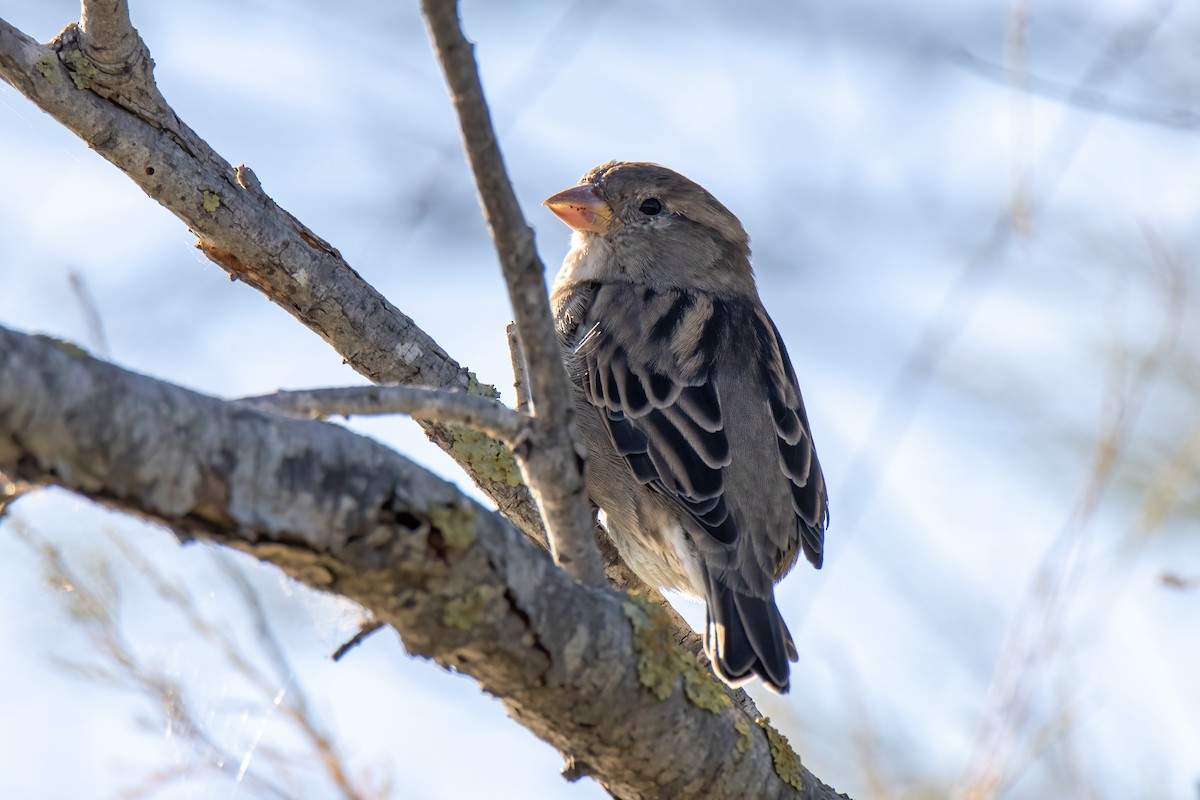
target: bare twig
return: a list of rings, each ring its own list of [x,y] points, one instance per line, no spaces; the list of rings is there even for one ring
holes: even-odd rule
[[[1013,154],[1010,167],[1013,179],[1012,196],[1009,215],[1012,230],[1025,237],[1030,234],[1032,227],[1029,191],[1032,179],[1033,129],[1031,122],[1030,96],[1026,89],[1028,71],[1030,14],[1026,0],[1013,0],[1007,19],[1005,42],[1005,59],[1010,73],[1013,92],[1009,92],[1010,111],[1013,122]]]
[[[1136,529],[1134,546],[1142,545],[1150,536],[1164,525],[1184,494],[1195,486],[1197,477],[1200,472],[1200,419],[1197,419],[1188,434],[1179,436],[1177,447],[1169,456],[1158,461],[1157,470],[1146,491]]]
[[[354,784],[347,764],[331,735],[326,732],[317,718],[304,690],[303,682],[299,680],[282,643],[277,636],[259,596],[238,566],[232,562],[230,551],[214,548],[214,555],[226,576],[237,589],[242,599],[242,607],[248,611],[255,630],[255,639],[275,668],[276,678],[291,701],[280,706],[282,712],[306,740],[311,751],[317,756],[316,761],[332,783],[347,800],[365,800],[367,795]],[[235,646],[228,636],[224,634],[231,647]],[[260,674],[255,670],[251,678]]]
[[[331,660],[336,662],[341,660],[348,652],[361,644],[369,637],[384,627],[383,623],[377,621],[373,621],[363,625],[356,634],[347,641],[338,647],[331,656]]]
[[[1200,575],[1188,577],[1172,572],[1162,571],[1159,575],[1159,580],[1162,585],[1166,587],[1183,591],[1189,591],[1200,587]]]
[[[42,562],[49,581],[64,590],[63,599],[70,613],[91,641],[93,654],[102,664],[59,661],[63,666],[119,688],[131,690],[149,699],[173,735],[189,741],[200,756],[188,764],[188,770],[160,770],[147,774],[139,785],[127,787],[120,796],[126,798],[149,797],[172,781],[184,778],[195,779],[201,768],[252,787],[264,795],[285,800],[293,796],[276,781],[258,771],[244,772],[238,766],[245,762],[237,753],[224,747],[192,710],[189,699],[179,686],[156,666],[148,665],[126,638],[116,618],[118,599],[108,587],[105,573],[86,576],[75,572],[69,567],[60,550],[24,526],[14,526],[19,539],[32,548]],[[187,597],[172,587],[167,601],[185,611],[194,608]],[[264,695],[268,702],[277,693],[273,688]],[[144,563],[135,564],[145,577]],[[125,544],[114,537],[114,544]],[[160,580],[157,589],[165,585]]]
[[[522,441],[530,426],[529,418],[492,399],[464,393],[455,393],[422,387],[398,386],[361,386],[353,387],[282,391],[270,395],[242,398],[236,401],[256,408],[292,416],[312,418],[333,416],[405,414],[421,420],[458,424],[483,432],[514,446]]]
[[[1066,522],[1040,564],[1027,595],[1010,625],[987,692],[994,717],[984,721],[978,736],[971,770],[963,783],[970,797],[993,798],[1010,775],[1018,734],[1030,719],[1038,676],[1054,658],[1061,643],[1060,627],[1071,596],[1070,588],[1079,582],[1081,554],[1099,507],[1157,379],[1169,357],[1178,345],[1185,316],[1185,271],[1149,229],[1145,234],[1154,265],[1159,266],[1165,313],[1152,348],[1139,361],[1130,381],[1121,359],[1117,358],[1109,371],[1105,418],[1085,483]],[[1113,292],[1117,300],[1124,296],[1121,292]]]
[[[962,48],[947,51],[946,55],[952,62],[985,79],[1004,86],[1011,86],[1019,78],[1022,89],[1031,94],[1087,111],[1133,122],[1187,131],[1200,129],[1200,112],[1191,109],[1152,105],[1116,98],[1103,91],[1084,85],[1074,85],[1006,67],[984,59]]]
[[[516,411],[527,414],[529,410],[528,379],[525,358],[515,323],[509,323],[506,327],[506,333],[514,377],[514,389],[516,397]]]
[[[523,217],[504,164],[481,85],[471,43],[462,34],[456,0],[423,0],[422,9],[458,116],[466,153],[476,180],[485,217],[503,269],[526,362],[536,436],[523,455],[523,468],[543,514],[555,560],[583,584],[602,585],[603,567],[593,538],[594,524],[583,479],[583,461],[574,441],[574,411],[571,388],[564,368],[550,310],[543,265],[535,249],[532,231]]]
[[[500,131],[511,130],[548,90],[569,73],[568,66],[586,50],[586,41],[600,30],[599,19],[612,5],[611,0],[575,0],[534,46],[528,48],[521,66],[509,79],[499,86],[493,84],[490,91],[493,104],[504,110],[496,115],[505,117],[497,122]],[[447,174],[461,156],[460,147],[441,145],[425,159],[425,174],[414,182],[413,200],[401,200],[387,213],[381,216],[376,232],[371,234],[372,241],[386,228],[393,235],[399,234],[396,250],[403,250],[414,231],[446,201],[447,189],[453,182],[447,180]],[[363,255],[364,262],[374,261],[370,251],[377,249],[368,242],[369,248]],[[546,71],[545,64],[556,64],[556,70]],[[520,102],[507,103],[510,98]]]
[[[104,328],[103,319],[95,299],[91,293],[82,274],[77,270],[72,269],[68,273],[68,279],[73,293],[83,315],[83,319],[91,345],[100,354],[107,359],[111,358],[111,353]]]
[[[61,36],[51,47],[40,44],[0,19],[0,77],[92,146],[95,151],[116,166],[150,196],[176,215],[199,237],[198,248],[240,281],[255,287],[329,342],[353,368],[376,383],[420,384],[442,389],[468,388],[469,376],[438,344],[378,292],[368,285],[331,246],[270,199],[249,167],[234,167],[179,121],[165,129],[162,120],[127,113],[95,93],[77,90],[70,76],[80,77],[60,63]],[[152,82],[148,76],[128,76],[126,82]]]

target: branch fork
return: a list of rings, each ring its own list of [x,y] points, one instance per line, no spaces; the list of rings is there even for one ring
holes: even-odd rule
[[[460,25],[458,4],[453,0],[422,0],[422,11],[459,120],[464,147],[476,181],[483,213],[499,258],[514,311],[516,336],[524,353],[529,396],[539,447],[529,449],[520,464],[546,524],[551,550],[556,562],[582,583],[598,587],[605,583],[603,564],[593,533],[595,525],[583,478],[584,456],[575,442],[573,393],[562,360],[543,275],[545,270],[534,246],[532,230],[523,216],[504,163],[481,84],[472,44],[465,38]]]

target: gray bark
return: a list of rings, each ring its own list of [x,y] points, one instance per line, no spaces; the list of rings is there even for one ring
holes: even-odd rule
[[[60,486],[102,504],[158,522],[184,538],[207,538],[267,560],[310,587],[347,596],[398,631],[407,650],[474,677],[485,691],[500,698],[518,722],[562,751],[570,760],[572,776],[590,775],[620,798],[834,798],[836,794],[804,769],[783,738],[747,715],[703,666],[669,642],[669,619],[654,605],[610,589],[580,585],[502,518],[384,446],[331,424],[272,415],[240,403],[221,401],[115,367],[54,340],[0,329],[0,472],[24,484]]]

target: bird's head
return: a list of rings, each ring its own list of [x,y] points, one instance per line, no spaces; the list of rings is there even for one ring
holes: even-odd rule
[[[664,288],[700,288],[721,293],[753,291],[748,237],[738,219],[704,188],[672,170],[650,163],[613,161],[588,171],[577,185],[551,196],[543,203],[575,232],[564,270],[574,281],[591,280],[635,283]]]

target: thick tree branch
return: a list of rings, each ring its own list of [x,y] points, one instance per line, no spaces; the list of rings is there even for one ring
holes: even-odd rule
[[[665,646],[659,629],[668,624],[654,605],[575,582],[504,521],[397,454],[337,426],[267,414],[121,370],[50,340],[0,330],[0,471],[17,480],[56,485],[160,522],[186,537],[208,537],[272,562],[310,586],[349,597],[398,630],[408,650],[473,677],[508,706],[513,718],[569,756],[574,775],[591,775],[620,798],[834,798],[835,793],[805,770],[780,735],[735,707],[711,676],[673,646]]]
[[[95,68],[72,48],[80,33],[72,25],[50,46],[43,46],[0,19],[0,76],[121,170],[145,192],[181,219],[199,238],[198,246],[234,277],[257,288],[325,339],[357,370],[376,383],[422,384],[443,389],[468,388],[467,374],[431,338],[357,275],[336,250],[267,197],[253,173],[245,166],[235,169],[166,109],[150,119],[113,104],[91,91]],[[126,85],[135,82],[137,75],[124,75]]]
[[[592,532],[594,525],[583,476],[583,460],[576,455],[573,395],[562,361],[544,278],[544,267],[536,251],[533,234],[522,213],[505,166],[483,91],[472,47],[461,31],[456,0],[422,0],[422,9],[459,119],[465,150],[476,180],[485,217],[498,253],[511,300],[518,334],[525,355],[530,401],[537,431],[537,450],[530,453],[525,468],[547,525],[552,552],[556,560],[581,582],[599,586],[603,579],[603,570]]]
[[[365,281],[344,260],[336,250],[270,199],[249,167],[234,168],[177,118],[163,100],[153,104],[144,98],[159,96],[148,67],[117,78],[101,74],[87,58],[78,26],[69,26],[51,46],[43,46],[0,19],[0,77],[84,140],[158,202],[178,216],[198,237],[200,250],[238,279],[255,287],[331,344],[352,367],[376,383],[420,384],[441,389],[459,389],[490,394],[492,388],[476,382],[423,331]],[[423,424],[430,438],[457,460],[486,494],[535,541],[548,543],[538,513],[506,451],[441,425]],[[637,582],[628,568],[617,568],[626,582]]]
[[[168,106],[122,103],[120,97],[159,97],[146,57],[145,69],[122,76],[126,89],[118,95],[94,83],[97,74],[79,47],[77,26],[69,26],[51,46],[41,45],[0,18],[0,77],[86,142],[198,235],[198,246],[233,277],[254,287],[327,341],[356,370],[376,383],[416,384],[494,396],[491,387],[479,383],[407,317],[368,284],[325,242],[267,196],[249,167],[234,168],[185,125]],[[548,544],[540,517],[528,490],[511,477],[516,473],[506,448],[461,429],[434,423],[423,423],[426,434],[460,463],[471,478],[525,534],[545,548]],[[703,651],[700,639],[655,589],[647,588],[620,558],[602,530],[597,532],[609,581],[619,588],[644,591],[671,615],[674,639],[695,654]],[[741,690],[733,694],[747,708],[753,704]]]

